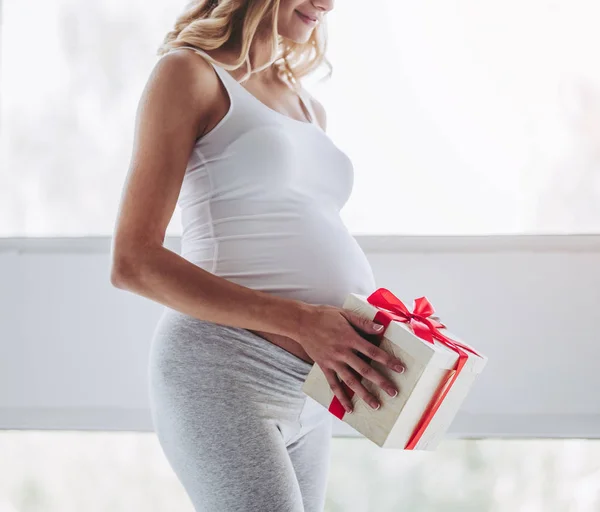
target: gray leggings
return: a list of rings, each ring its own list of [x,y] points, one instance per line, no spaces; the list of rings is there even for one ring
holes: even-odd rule
[[[332,415],[325,408],[302,392],[301,386],[312,365],[246,329],[234,328],[198,320],[165,307],[152,339],[148,368],[150,405],[154,428],[167,460],[188,494],[197,512],[323,512],[329,467]]]

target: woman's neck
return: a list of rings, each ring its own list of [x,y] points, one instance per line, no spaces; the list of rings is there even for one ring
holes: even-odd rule
[[[272,33],[270,32],[267,34],[257,34],[249,50],[249,57],[252,69],[258,69],[267,66],[266,70],[270,67],[272,55]]]
[[[264,69],[253,74],[259,76],[263,79],[270,80],[273,78],[273,68],[271,59],[272,55],[272,40],[273,34],[271,29],[259,29],[255,35],[254,39],[250,47],[248,56],[252,70],[268,66]],[[217,52],[222,53],[223,56],[232,56],[234,58],[240,54],[241,48],[241,44],[237,41],[232,41],[228,44],[220,48]],[[243,63],[237,71],[236,69],[236,75],[243,76],[248,71],[247,67],[247,63]],[[232,58],[226,59],[231,62]]]

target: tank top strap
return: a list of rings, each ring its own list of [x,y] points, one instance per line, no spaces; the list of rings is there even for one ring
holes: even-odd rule
[[[181,49],[188,49],[193,51],[201,56],[210,63],[226,88],[229,95],[230,99],[237,95],[238,88],[243,87],[229,72],[213,61],[212,57],[202,50],[191,46],[181,46],[168,51],[173,51]],[[311,124],[318,124],[317,117],[314,111],[310,97],[306,91],[301,87],[293,87],[294,92],[297,94],[302,104],[304,109],[309,115]],[[247,94],[252,94],[247,91],[244,92]]]
[[[305,109],[309,113],[311,123],[317,124],[317,118],[313,108],[312,103],[309,96],[305,90],[300,86],[296,91]]]
[[[214,64],[211,57],[204,51],[198,48],[193,47],[189,46],[181,46],[179,47],[170,49],[169,52],[170,52],[182,49],[189,49],[205,58],[208,62],[214,65]]]
[[[227,80],[235,80],[226,70],[214,62],[213,58],[204,51],[198,48],[193,47],[189,46],[182,46],[169,50],[172,51],[183,49],[188,49],[193,51],[203,57],[206,61],[210,63],[219,77],[227,84]],[[229,89],[229,88],[226,84],[226,88]]]

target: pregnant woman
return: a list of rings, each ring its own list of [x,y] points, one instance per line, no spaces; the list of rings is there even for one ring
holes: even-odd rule
[[[363,377],[395,396],[394,384],[362,360],[364,355],[400,372],[402,362],[367,341],[361,334],[375,334],[382,328],[340,308],[348,292],[370,294],[376,287],[367,259],[338,216],[351,192],[354,174],[350,160],[326,135],[324,108],[303,89],[299,80],[322,63],[325,44],[323,18],[333,7],[333,0],[199,0],[191,2],[167,35],[139,103],[132,156],[113,237],[111,284],[164,305],[152,342],[148,369],[151,415],[162,450],[198,512],[321,512],[324,507],[329,463],[332,413],[300,391],[312,364],[318,364],[341,403],[351,412],[353,406],[340,384],[344,382],[375,409],[379,404],[361,383]],[[162,246],[176,204],[181,208],[183,231],[180,255]]]

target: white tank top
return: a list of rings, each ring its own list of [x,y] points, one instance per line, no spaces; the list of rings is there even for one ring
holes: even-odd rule
[[[223,68],[211,63],[229,95],[231,108],[211,131],[197,140],[189,159],[177,204],[181,209],[183,230],[181,256],[209,272],[246,287],[313,304],[327,304],[340,307],[349,292],[369,295],[375,288],[374,276],[365,255],[340,218],[339,213],[351,194],[353,183],[353,168],[351,162],[318,125],[309,100],[303,102],[312,119],[310,123],[293,119],[270,108],[247,90]],[[205,56],[201,50],[188,48]]]

